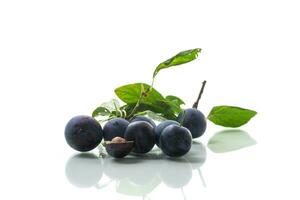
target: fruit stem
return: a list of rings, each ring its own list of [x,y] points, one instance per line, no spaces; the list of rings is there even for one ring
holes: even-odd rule
[[[205,80],[202,82],[202,86],[197,99],[193,105],[194,106],[192,107],[197,109],[198,107],[199,99],[200,101],[203,92],[206,84],[206,80]]]

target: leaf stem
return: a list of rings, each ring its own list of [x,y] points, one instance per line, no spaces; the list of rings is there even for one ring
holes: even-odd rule
[[[200,101],[203,92],[206,84],[206,80],[205,80],[202,82],[202,86],[197,99],[193,105],[194,106],[192,107],[197,109],[198,107],[199,99]]]
[[[139,98],[133,109],[129,115],[126,117],[129,119],[132,117],[138,108],[140,104],[140,103],[144,97],[145,96],[146,96],[149,91],[149,87],[146,92],[145,90],[144,92],[144,87],[142,83],[141,88],[141,93]]]
[[[147,89],[144,93],[144,95],[146,95],[150,92],[152,91],[155,79],[155,77],[152,78],[151,86],[148,88]]]
[[[127,117],[129,119],[132,117],[138,108],[140,104],[141,99],[140,97],[132,111],[131,112]]]
[[[113,103],[113,104],[115,108],[117,118],[118,116],[119,118],[118,113],[120,113],[121,115],[122,118],[122,113],[121,113],[116,104],[114,100]]]
[[[151,91],[153,87],[155,79],[155,77],[153,77],[152,80],[151,86],[149,91]]]

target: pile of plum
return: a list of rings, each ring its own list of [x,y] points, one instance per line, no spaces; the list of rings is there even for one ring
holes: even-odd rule
[[[84,152],[89,151],[97,147],[104,138],[104,145],[108,154],[116,158],[123,158],[131,152],[138,154],[143,154],[151,151],[155,144],[161,149],[163,153],[171,157],[179,157],[184,155],[191,149],[192,139],[202,136],[206,129],[206,119],[202,112],[195,108],[184,109],[178,116],[176,120],[166,120],[157,125],[151,119],[144,116],[135,116],[129,121],[123,118],[114,118],[107,122],[102,129],[102,128],[98,121],[91,117],[82,115],[74,117],[68,122],[65,128],[65,138],[68,144],[73,148],[78,151]]]

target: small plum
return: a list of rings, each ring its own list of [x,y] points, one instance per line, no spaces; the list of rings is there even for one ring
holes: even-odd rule
[[[144,116],[135,116],[131,121],[131,122],[140,121],[145,121],[149,123],[153,126],[154,129],[156,126],[155,122],[151,119]]]
[[[197,138],[203,135],[206,129],[207,124],[206,119],[203,113],[197,109],[195,108],[188,108],[181,112],[178,117],[177,120],[179,122],[191,132],[193,138]]]
[[[123,118],[115,118],[110,120],[104,125],[103,130],[103,136],[105,141],[111,141],[113,138],[118,137],[124,137],[124,134],[126,129],[129,124],[129,122]]]
[[[112,141],[105,142],[105,146],[107,153],[113,157],[118,158],[122,158],[129,154],[131,151],[133,147],[133,141],[127,141],[123,138],[119,137],[116,137],[111,140]]]
[[[192,143],[192,136],[190,132],[187,128],[181,126],[175,125],[168,125],[162,132],[160,138],[160,147],[163,152],[167,155],[171,157],[179,157],[185,155],[191,149]]]
[[[180,125],[177,121],[171,120],[166,120],[162,122],[154,128],[155,138],[155,142],[158,147],[159,147],[159,139],[162,131],[168,126],[173,124]]]
[[[149,123],[145,121],[134,121],[136,122],[131,122],[128,126],[125,132],[125,139],[129,141],[134,141],[134,146],[132,151],[136,153],[146,153],[150,151],[153,147],[155,143],[155,139],[153,126]]]
[[[102,129],[100,124],[93,118],[89,116],[82,115],[78,115],[80,116],[73,117],[67,124],[65,128],[65,138],[68,144],[74,149],[78,151],[83,152],[89,151],[93,149],[99,145],[102,139],[103,135]]]

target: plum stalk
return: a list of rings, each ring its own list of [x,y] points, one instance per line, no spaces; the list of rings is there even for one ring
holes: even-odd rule
[[[200,101],[203,92],[206,84],[206,80],[205,79],[202,83],[202,86],[196,101],[195,102],[192,107],[197,109],[198,107],[199,99]]]

